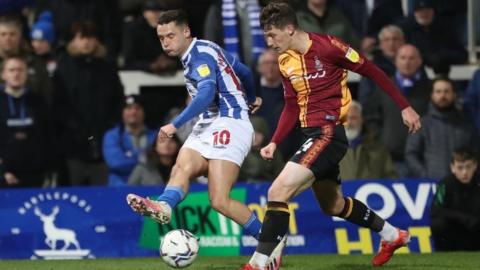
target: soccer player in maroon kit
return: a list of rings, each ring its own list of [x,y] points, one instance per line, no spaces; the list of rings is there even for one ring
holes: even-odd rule
[[[261,155],[267,160],[272,158],[278,144],[283,140],[299,121],[305,137],[304,142],[269,188],[267,210],[256,251],[248,263],[241,269],[246,270],[280,269],[281,257],[289,222],[288,200],[311,186],[324,213],[333,216],[337,216],[360,226],[370,228],[382,237],[381,248],[372,261],[374,266],[381,266],[390,259],[396,249],[409,244],[410,234],[391,225],[363,203],[351,197],[344,197],[341,190],[338,164],[346,152],[348,145],[343,124],[351,101],[351,95],[347,85],[347,70],[353,71],[369,78],[389,94],[401,111],[403,120],[411,133],[416,132],[420,127],[419,117],[385,73],[349,46],[333,36],[305,32],[298,28],[295,12],[287,3],[271,3],[262,10],[260,21],[264,30],[268,45],[280,53],[279,62],[285,93],[285,105],[275,133],[270,143],[261,150]]]

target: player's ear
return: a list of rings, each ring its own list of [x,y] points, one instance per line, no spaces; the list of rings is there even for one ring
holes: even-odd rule
[[[184,33],[184,36],[187,37],[191,37],[191,31],[189,26],[187,25],[185,26],[184,27],[184,31],[183,29]]]
[[[291,36],[293,36],[295,32],[295,29],[293,25],[289,24],[285,26],[287,33]]]

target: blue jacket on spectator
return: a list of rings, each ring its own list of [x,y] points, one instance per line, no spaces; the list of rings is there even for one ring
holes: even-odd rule
[[[138,162],[140,156],[145,149],[136,149],[132,143],[131,138],[122,125],[117,125],[117,126],[107,131],[105,134],[103,142],[103,152],[104,158],[109,168],[110,172],[108,181],[109,186],[117,186],[126,185],[129,176]],[[147,145],[149,146],[154,144],[156,137],[156,131],[146,127],[145,132],[147,136]]]
[[[464,99],[464,109],[473,120],[478,131],[480,131],[480,70],[477,70],[474,75],[467,88],[465,92]]]

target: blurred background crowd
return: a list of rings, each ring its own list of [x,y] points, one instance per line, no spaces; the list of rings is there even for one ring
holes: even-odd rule
[[[1,66],[0,115],[0,187],[43,187],[91,185],[150,185],[166,183],[180,147],[195,123],[194,119],[182,127],[175,138],[155,146],[158,127],[175,117],[190,100],[182,87],[155,87],[141,90],[139,95],[125,95],[119,71],[132,70],[145,72],[167,78],[182,70],[181,62],[164,54],[156,35],[155,27],[158,16],[164,10],[182,8],[188,12],[193,36],[214,41],[239,58],[254,71],[258,95],[263,98],[263,107],[252,119],[256,134],[252,149],[241,170],[240,182],[272,181],[301,142],[301,133],[297,128],[283,144],[272,162],[263,161],[258,151],[270,140],[283,107],[283,91],[276,52],[267,48],[258,26],[258,7],[264,6],[269,1],[245,0],[4,0],[0,3],[0,62]],[[410,135],[401,121],[400,112],[384,92],[366,78],[349,85],[355,100],[350,108],[346,130],[350,147],[341,165],[342,179],[445,178],[451,174],[452,153],[462,147],[476,154],[479,147],[480,115],[480,70],[468,80],[451,80],[449,76],[451,65],[468,65],[467,38],[467,0],[290,0],[296,9],[300,27],[307,31],[336,35],[364,54],[389,75],[413,107],[422,117],[422,128],[419,133]],[[427,76],[426,67],[434,71],[433,76]]]

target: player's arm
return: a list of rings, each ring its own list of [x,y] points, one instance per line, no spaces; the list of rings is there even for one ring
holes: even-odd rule
[[[280,144],[295,126],[298,120],[300,110],[297,101],[295,93],[293,87],[288,79],[283,78],[283,83],[285,94],[284,98],[285,102],[283,110],[278,122],[278,124],[274,134],[271,140],[271,143]]]
[[[205,111],[208,107],[213,101],[215,96],[216,82],[212,80],[203,80],[197,84],[197,94],[188,105],[172,122],[173,126],[177,129],[190,120]]]
[[[386,74],[371,62],[352,48],[336,38],[331,36],[329,36],[332,46],[330,46],[330,56],[334,59],[335,63],[344,68],[353,71],[369,78],[373,81],[384,91],[391,97],[402,112],[402,117],[404,122],[408,127],[411,133],[416,132],[421,127],[419,115],[416,113],[405,98]]]
[[[282,142],[295,126],[298,120],[300,110],[297,101],[295,93],[291,84],[289,80],[284,77],[283,76],[284,98],[285,102],[284,107],[278,122],[277,127],[272,138],[270,143],[268,145],[261,149],[260,153],[263,158],[267,160],[273,160],[275,150],[278,144]]]
[[[384,91],[392,98],[401,111],[404,124],[408,127],[410,133],[415,133],[421,126],[420,117],[410,105],[391,80],[386,74],[370,61],[365,59],[365,62],[356,70],[351,70],[368,77],[373,81]]]
[[[191,78],[197,82],[197,94],[188,105],[171,123],[161,127],[158,136],[158,142],[162,142],[165,138],[172,137],[176,133],[177,129],[194,117],[205,111],[215,98],[216,86],[216,65],[207,59],[201,61],[193,67],[194,70]]]
[[[228,62],[232,67],[235,73],[239,78],[245,92],[246,96],[247,103],[252,113],[255,113],[260,107],[262,103],[262,99],[256,96],[255,86],[254,81],[253,75],[250,69],[245,65],[226,51],[223,52]]]
[[[249,68],[245,65],[236,59],[234,57],[232,67],[233,68],[235,73],[239,78],[245,91],[247,98],[247,102],[250,104],[254,103],[256,98],[253,75]]]

